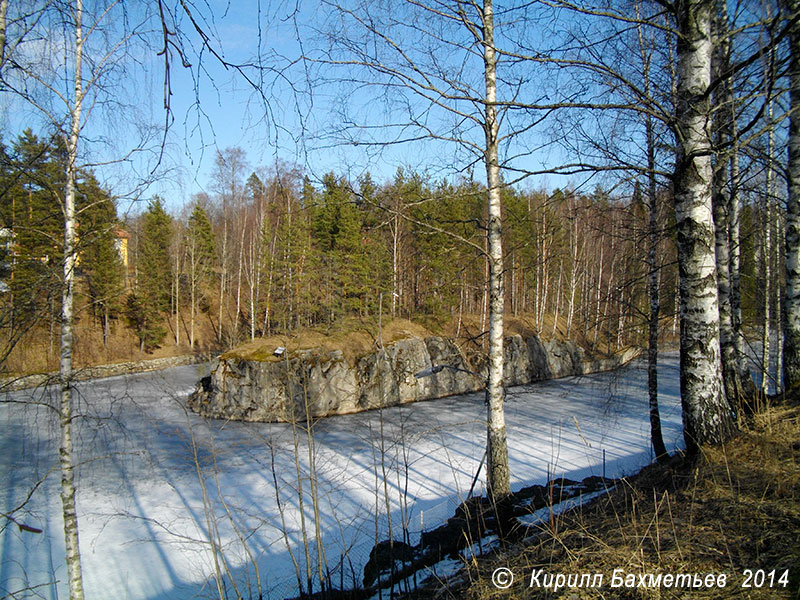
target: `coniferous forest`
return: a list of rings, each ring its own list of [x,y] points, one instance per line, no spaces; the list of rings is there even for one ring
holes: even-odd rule
[[[153,198],[135,214],[118,214],[113,190],[104,190],[90,170],[81,174],[78,186],[78,298],[81,335],[104,344],[114,335],[118,353],[97,354],[94,359],[145,357],[160,348],[226,349],[248,340],[310,328],[327,330],[348,319],[353,323],[383,315],[439,325],[485,326],[487,315],[487,272],[481,249],[485,244],[485,186],[473,180],[437,181],[431,176],[399,169],[391,181],[375,182],[368,174],[354,181],[330,172],[315,186],[297,165],[249,168],[243,149],[229,148],[216,154],[220,180],[209,185],[220,192],[197,194],[178,211],[169,211],[163,198]],[[504,189],[505,314],[523,318],[544,336],[579,337],[606,352],[647,343],[649,210],[638,182],[628,193],[596,187],[593,191]],[[60,304],[58,266],[63,257],[61,210],[53,198],[63,186],[62,160],[52,140],[41,140],[28,129],[3,149],[3,180],[7,185],[3,206],[3,322],[6,327],[6,372],[25,371],[14,350],[18,338],[36,344],[42,361],[27,366],[31,370],[57,366],[56,345]],[[750,189],[742,189],[740,270],[743,320],[751,336],[759,334],[766,314],[772,330],[779,326],[783,254],[781,212],[764,200],[765,188],[757,177]],[[676,341],[678,328],[678,279],[675,224],[667,191],[657,196],[657,251],[661,334]],[[766,310],[763,293],[766,272],[777,274],[776,286]],[[771,232],[773,243],[765,250],[767,232]]]

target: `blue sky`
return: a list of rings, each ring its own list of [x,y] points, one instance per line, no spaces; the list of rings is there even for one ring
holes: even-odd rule
[[[403,127],[410,115],[439,135],[453,135],[482,145],[482,130],[404,89],[389,90],[372,85],[375,75],[362,69],[350,83],[342,83],[352,73],[315,62],[298,61],[303,52],[316,59],[322,58],[327,35],[349,26],[347,41],[358,51],[368,48],[354,22],[334,26],[335,19],[321,9],[322,2],[247,0],[232,2],[211,0],[190,3],[195,17],[209,35],[212,49],[231,64],[260,64],[263,70],[246,66],[243,74],[222,65],[201,43],[186,15],[180,13],[175,28],[180,30],[189,67],[181,67],[177,52],[171,52],[172,122],[159,172],[149,187],[136,186],[148,174],[159,147],[156,128],[164,122],[163,95],[164,59],[156,54],[161,42],[157,19],[148,22],[150,44],[126,53],[110,89],[114,103],[90,117],[83,148],[87,162],[102,162],[126,154],[125,146],[136,147],[139,123],[152,123],[148,149],[122,165],[97,166],[98,177],[124,198],[120,210],[139,206],[157,193],[176,211],[197,192],[212,191],[211,178],[216,150],[239,146],[245,150],[251,169],[269,165],[277,159],[300,166],[317,182],[330,170],[355,180],[369,170],[377,183],[391,178],[399,167],[427,172],[436,179],[472,174],[479,181],[485,177],[482,163],[454,142],[430,139],[380,146],[381,141],[420,137],[420,128]],[[437,53],[426,54],[424,45],[408,42],[417,59],[456,74],[455,81],[468,81],[479,96],[482,84],[482,57],[474,50],[465,60],[463,51],[469,35],[447,53],[434,44]],[[537,150],[543,138],[538,127],[508,153],[521,155],[516,164],[534,170],[563,159],[558,149]],[[27,106],[4,99],[6,141],[27,126],[44,133],[48,123]],[[396,33],[411,41],[415,32],[406,28],[405,14],[394,14],[396,4],[386,3],[384,17],[395,22]],[[537,187],[565,186],[566,178],[550,175],[531,179],[525,184]],[[62,68],[69,60],[53,61],[64,89],[69,89],[71,73]],[[47,50],[56,57],[69,58],[68,46],[52,40]],[[128,17],[149,10],[150,5],[131,5]],[[521,89],[541,94],[541,84],[532,80]],[[460,107],[473,114],[480,109],[469,102],[461,102]],[[520,77],[531,77],[532,66],[525,65]],[[389,61],[398,59],[391,51],[381,50]],[[108,28],[114,33],[115,25],[110,12]],[[445,34],[463,35],[458,27]],[[70,36],[68,29],[55,31],[59,35]],[[514,68],[501,65],[506,76]],[[42,52],[43,40],[32,53]],[[131,206],[130,198],[141,200]],[[440,85],[450,85],[446,77]]]
[[[171,132],[171,159],[181,164],[180,176],[153,186],[172,205],[181,204],[197,191],[210,191],[210,180],[216,149],[238,146],[245,150],[252,168],[273,163],[276,158],[301,165],[317,182],[328,170],[347,175],[354,180],[368,170],[379,183],[393,176],[398,167],[428,171],[435,178],[451,177],[475,160],[450,142],[427,140],[381,147],[369,144],[370,140],[385,141],[386,130],[351,130],[342,136],[331,133],[345,117],[361,124],[384,125],[403,119],[402,110],[395,114],[401,99],[415,104],[413,94],[380,90],[365,84],[341,85],[341,73],[315,63],[298,63],[276,76],[274,72],[264,73],[267,106],[241,74],[223,68],[213,56],[205,54],[200,72],[196,62],[190,71],[184,68],[173,72],[173,109],[175,118]],[[223,2],[211,3],[215,20],[206,22],[225,60],[236,63],[260,62],[267,67],[283,68],[304,51],[317,58],[323,44],[320,32],[330,27],[331,19],[325,21],[317,3],[303,3],[299,9],[294,3],[268,3],[250,0],[228,4]],[[442,129],[453,116],[434,110],[424,111],[425,122]],[[531,179],[530,186],[566,185],[566,178],[547,176]],[[532,168],[541,168],[549,158],[548,152],[540,152],[526,163]],[[477,161],[470,170],[476,179],[484,179],[483,165]],[[419,131],[394,129],[398,137],[415,137]],[[483,133],[474,129],[461,134],[479,141]],[[358,136],[359,143],[342,143],[341,137]],[[254,69],[246,69],[253,82],[260,76]],[[302,50],[297,41],[298,36],[305,42]],[[478,70],[478,84],[483,74]]]

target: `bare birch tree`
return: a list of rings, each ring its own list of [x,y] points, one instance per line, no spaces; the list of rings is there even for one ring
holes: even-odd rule
[[[63,216],[63,262],[61,266],[62,302],[60,324],[60,400],[58,410],[60,429],[59,459],[61,474],[61,496],[68,575],[69,597],[76,600],[84,597],[76,497],[75,452],[73,437],[74,414],[73,401],[73,326],[75,319],[76,220],[76,179],[82,165],[79,160],[87,153],[83,145],[87,130],[96,127],[101,115],[120,108],[122,103],[109,95],[119,75],[128,66],[123,54],[133,45],[145,39],[144,26],[153,16],[147,11],[128,11],[117,2],[94,6],[85,12],[82,0],[68,3],[32,3],[28,7],[11,6],[12,14],[6,12],[7,4],[3,4],[3,23],[8,15],[16,28],[3,33],[14,35],[13,46],[19,50],[4,66],[2,74],[4,88],[20,101],[21,109],[54,130],[63,143],[66,153],[64,195],[59,199]],[[122,161],[131,156],[131,148],[122,153]],[[145,138],[141,144],[151,143]]]
[[[679,34],[677,49],[678,66],[675,126],[678,148],[674,182],[681,297],[681,390],[685,442],[690,453],[704,443],[722,443],[736,432],[736,424],[726,399],[721,369],[719,333],[719,311],[715,254],[715,232],[712,214],[712,191],[711,144],[709,128],[712,45],[711,30],[714,5],[712,0],[681,0],[674,5]]]
[[[452,143],[470,152],[485,167],[487,186],[486,250],[470,243],[477,251],[486,253],[489,271],[489,334],[487,396],[488,479],[491,492],[498,501],[509,495],[510,485],[504,413],[503,362],[503,323],[504,305],[501,212],[501,173],[500,146],[511,134],[501,134],[499,111],[508,104],[498,97],[498,52],[495,41],[495,15],[492,0],[486,0],[480,5],[457,2],[407,3],[395,9],[383,20],[369,11],[380,9],[379,4],[351,8],[343,4],[330,4],[334,14],[347,24],[350,37],[331,34],[334,50],[316,62],[324,65],[366,70],[379,76],[378,85],[410,91],[409,122],[399,125],[398,129],[415,129],[419,132],[404,141],[412,141],[424,138]],[[428,107],[464,124],[439,128],[417,117],[415,102]],[[458,52],[467,65],[473,65],[480,59],[480,68],[470,72],[465,66],[451,68],[439,63],[437,57],[443,52]],[[378,49],[374,54],[355,38],[367,35]],[[482,141],[472,137],[465,131],[469,126],[481,132]],[[377,146],[386,144],[386,139],[366,143]],[[384,132],[391,139],[394,127],[388,126]],[[421,45],[412,49],[412,37],[416,37]],[[481,72],[480,85],[476,74]],[[447,38],[450,33],[458,38]]]
[[[70,129],[66,140],[67,148],[66,183],[64,206],[64,255],[62,300],[60,370],[61,399],[60,410],[61,440],[59,450],[61,473],[61,496],[65,538],[70,599],[81,600],[84,596],[77,519],[72,433],[73,410],[72,393],[72,376],[74,277],[76,259],[75,246],[75,180],[82,113],[85,95],[82,71],[84,45],[82,0],[77,0],[73,10],[75,38],[74,71],[74,96],[67,103],[67,109],[70,119]]]
[[[785,237],[786,256],[785,261],[786,290],[784,300],[784,339],[783,346],[784,386],[787,390],[800,384],[800,21],[800,3],[796,0],[784,0],[783,7],[790,25],[789,43],[790,47],[789,85],[791,110],[789,132],[787,173],[788,185]]]
[[[732,79],[728,77],[721,80],[713,95],[715,105],[713,127],[715,154],[712,184],[712,203],[715,228],[715,253],[717,265],[718,293],[720,320],[720,341],[723,375],[727,397],[732,409],[736,410],[745,393],[744,378],[750,376],[741,374],[741,359],[738,353],[737,338],[741,333],[737,326],[739,322],[734,316],[734,305],[732,285],[733,270],[738,268],[738,258],[732,257],[734,243],[738,246],[738,234],[733,223],[732,215],[738,219],[738,212],[732,205],[739,202],[733,177],[738,175],[732,167],[731,154],[738,151],[738,145],[734,143],[736,113]],[[732,42],[726,1],[717,0],[712,28],[714,41],[712,61],[712,75],[715,80],[724,77],[731,67]]]

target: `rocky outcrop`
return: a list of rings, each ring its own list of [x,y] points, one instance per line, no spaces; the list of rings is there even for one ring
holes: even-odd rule
[[[350,413],[476,391],[483,389],[487,374],[485,362],[472,365],[454,341],[441,337],[401,339],[350,363],[341,351],[316,349],[294,351],[279,359],[245,360],[224,356],[212,362],[210,375],[202,379],[188,401],[190,408],[203,416],[246,421],[291,421]],[[633,351],[602,361],[586,361],[582,350],[574,342],[553,340],[544,341],[535,336],[525,339],[517,335],[506,338],[504,380],[510,386],[617,367],[634,357]]]

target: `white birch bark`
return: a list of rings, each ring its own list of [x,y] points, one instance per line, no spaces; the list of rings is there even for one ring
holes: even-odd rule
[[[559,265],[557,285],[556,292],[556,299],[551,337],[555,337],[559,317],[560,307],[561,290],[562,284],[563,262],[563,257],[559,261]]]
[[[600,252],[595,295],[594,335],[593,333],[592,351],[594,351],[596,347],[600,325],[600,317],[601,295],[602,280],[604,268],[604,247],[601,242]]]
[[[194,254],[194,246],[195,242],[191,240],[192,248],[190,258],[190,339],[190,348],[194,349],[195,341],[195,330],[196,308],[197,299],[196,298],[197,287],[196,274],[196,266]]]
[[[234,320],[234,331],[237,334],[236,338],[238,342],[238,333],[241,308],[242,273],[244,258],[244,246],[246,227],[241,223],[242,229],[241,236],[239,242],[239,252],[237,270],[236,308]]]
[[[768,134],[768,157],[766,191],[763,207],[762,266],[762,274],[764,278],[763,299],[762,347],[761,364],[761,392],[767,394],[770,376],[769,369],[771,351],[770,344],[770,334],[772,290],[771,272],[772,246],[771,232],[772,224],[772,212],[771,207],[774,190],[774,171],[772,165],[772,161],[774,157],[774,135],[771,128]],[[767,112],[771,121],[772,107],[771,102]]]
[[[180,345],[180,300],[181,252],[181,241],[178,234],[175,235],[177,239],[174,245],[175,261],[175,268],[173,281],[174,291],[174,301],[175,343],[176,347]]]
[[[785,266],[786,289],[784,300],[784,336],[783,347],[784,389],[788,390],[800,383],[800,25],[797,21],[797,16],[800,11],[800,0],[784,0],[784,8],[788,18],[794,19],[790,34],[790,65],[789,78],[791,111],[789,133],[788,164],[787,168],[788,182],[788,191],[785,233],[785,247],[786,251]]]
[[[227,216],[225,208],[225,201],[223,195],[223,208],[222,212],[223,226],[223,239],[220,258],[220,278],[219,301],[217,342],[222,342],[225,292],[227,261]]]
[[[732,125],[735,115],[733,108],[734,99],[730,80],[717,87],[714,98],[717,109],[714,116],[715,140],[717,148],[713,177],[712,203],[715,226],[715,252],[717,264],[718,296],[720,319],[720,343],[723,377],[728,401],[734,411],[738,405],[743,392],[732,317],[730,271],[730,211],[729,170],[732,135]],[[727,7],[725,0],[716,0],[715,33],[715,44],[712,70],[716,78],[729,69],[731,52]]]
[[[610,344],[611,334],[611,325],[610,325],[612,310],[612,302],[614,286],[616,262],[617,262],[617,254],[615,251],[616,239],[617,235],[616,230],[616,220],[612,220],[611,247],[611,261],[609,269],[609,275],[607,284],[603,310],[603,315],[602,322],[605,324],[607,337],[606,342]],[[617,301],[622,301],[618,296]]]
[[[741,204],[739,192],[740,183],[739,170],[739,149],[737,128],[735,118],[732,123],[733,146],[731,153],[730,166],[731,188],[729,200],[729,240],[730,254],[729,258],[730,282],[731,325],[739,371],[743,386],[754,389],[750,375],[746,357],[744,351],[744,339],[742,331],[740,258],[741,254],[740,245]],[[750,393],[749,389],[744,393]]]
[[[545,202],[542,207],[542,232],[541,237],[542,241],[540,266],[541,270],[540,278],[542,282],[542,293],[538,316],[539,329],[542,330],[548,302],[549,288],[549,278],[548,274],[549,252],[547,241],[547,203]]]
[[[397,309],[397,299],[399,296],[398,284],[399,284],[398,270],[399,260],[399,232],[400,218],[399,213],[400,207],[396,205],[400,203],[397,199],[392,224],[392,286],[391,315],[393,319],[396,315]]]
[[[685,440],[688,452],[696,452],[701,444],[723,442],[735,432],[736,425],[724,394],[719,339],[719,313],[715,256],[715,232],[712,214],[712,189],[711,149],[708,128],[710,107],[707,93],[711,77],[711,27],[714,5],[712,0],[685,0],[676,4],[679,28],[678,45],[678,94],[676,112],[676,132],[679,145],[674,182],[681,298],[680,366],[681,391]]]
[[[263,231],[265,217],[264,213],[263,200],[259,200],[259,218],[257,231],[253,232],[254,239],[257,239],[256,245],[257,251],[253,259],[255,266],[255,302],[253,306],[251,315],[254,331],[258,310],[258,304],[261,297],[262,267],[263,240],[261,232]]]
[[[255,338],[256,306],[256,289],[259,276],[258,267],[258,260],[257,258],[260,253],[260,248],[256,247],[256,243],[255,239],[259,237],[253,234],[250,243],[248,260],[249,268],[248,275],[249,307],[250,337],[252,342]]]
[[[77,512],[72,432],[73,407],[72,396],[72,380],[74,278],[76,261],[75,236],[76,230],[75,213],[77,160],[83,97],[82,67],[84,39],[82,29],[82,0],[76,0],[72,13],[75,29],[74,102],[70,112],[71,125],[69,135],[66,140],[67,152],[66,180],[64,210],[64,250],[60,354],[60,384],[61,388],[60,417],[61,436],[59,454],[61,477],[61,496],[65,543],[65,555],[68,573],[69,596],[71,600],[80,600],[84,598]]]
[[[6,26],[7,28],[6,18],[8,6],[8,0],[1,0],[0,3],[0,71],[2,71],[6,61]]]
[[[776,282],[776,303],[775,328],[777,336],[776,343],[776,365],[775,369],[776,381],[776,387],[775,394],[779,393],[783,390],[781,376],[783,372],[783,291],[780,282]],[[777,264],[776,268],[779,269],[781,256],[786,250],[781,247],[784,234],[783,229],[783,221],[778,214],[775,225],[776,227],[775,239],[776,237],[776,260]]]
[[[270,335],[271,329],[270,321],[271,317],[271,304],[273,283],[274,271],[274,261],[271,257],[275,256],[275,250],[277,242],[277,233],[278,229],[276,224],[274,228],[270,245],[269,256],[268,275],[265,308],[263,335]]]
[[[489,340],[489,372],[487,390],[488,445],[487,449],[490,493],[497,499],[502,499],[510,495],[510,483],[504,409],[503,369],[504,365],[503,336],[504,297],[501,216],[500,174],[498,153],[499,135],[499,123],[497,119],[496,94],[496,57],[494,43],[494,25],[492,0],[484,0],[483,8],[484,56],[486,100],[485,107],[485,137],[486,141],[485,160],[488,188],[488,231],[487,236],[490,273]]]
[[[577,220],[577,212],[575,208],[575,200],[573,195],[570,195],[570,212],[571,216],[570,235],[570,251],[571,261],[570,284],[569,300],[568,307],[566,336],[569,338],[571,332],[574,314],[575,302],[575,294],[578,283],[578,243]]]

